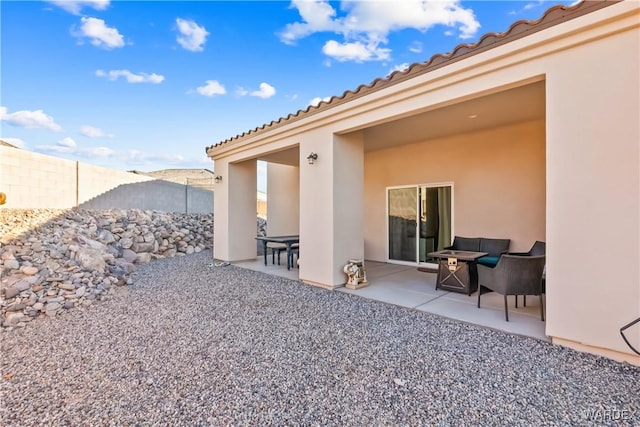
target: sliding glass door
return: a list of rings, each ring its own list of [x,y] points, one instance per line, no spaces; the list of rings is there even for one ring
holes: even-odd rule
[[[388,190],[388,219],[389,241],[389,259],[400,261],[417,262],[416,241],[418,211],[417,192],[415,187],[408,187],[406,188],[397,188]]]
[[[427,185],[392,188],[387,189],[388,237],[388,245],[389,261],[395,261],[413,263],[435,263],[434,259],[428,257],[428,253],[442,249],[451,244],[452,228],[451,222],[452,216],[452,184],[443,185]]]

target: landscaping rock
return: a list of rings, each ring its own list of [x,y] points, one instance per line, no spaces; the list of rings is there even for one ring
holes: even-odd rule
[[[8,259],[4,261],[4,264],[3,264],[6,269],[19,269],[20,265],[18,261],[15,259]]]
[[[211,247],[213,240],[213,215],[172,213],[134,209],[129,210],[35,209],[0,209],[0,296],[0,323],[10,330],[41,315],[56,316],[59,312],[76,307],[86,307],[102,299],[115,289],[133,283],[129,275],[135,271],[138,264],[144,264],[159,259],[195,254]],[[266,236],[266,220],[257,218],[257,235]]]
[[[135,210],[117,210],[93,211],[76,209],[64,210],[42,209],[23,210],[15,209],[1,209],[0,217],[0,287],[4,292],[4,297],[0,302],[0,323],[10,328],[29,320],[39,314],[55,316],[60,310],[89,305],[95,299],[101,299],[112,289],[112,285],[123,286],[132,282],[128,275],[136,269],[135,264],[149,262],[155,259],[175,256],[178,248],[188,241],[191,246],[190,254],[195,252],[195,246],[201,249],[210,247],[212,241],[213,215],[185,214]]]

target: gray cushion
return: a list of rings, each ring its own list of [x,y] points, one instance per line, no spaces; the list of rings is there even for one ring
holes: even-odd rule
[[[453,245],[452,245],[451,249],[469,251],[473,251],[477,252],[480,248],[480,238],[470,238],[455,236]]]
[[[507,252],[509,248],[510,243],[510,239],[501,239],[485,238],[481,238],[479,250],[481,252],[486,252],[492,257],[498,257],[502,254]]]

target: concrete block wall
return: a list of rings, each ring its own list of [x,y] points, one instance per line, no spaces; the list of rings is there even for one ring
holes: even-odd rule
[[[78,203],[81,204],[117,187],[121,185],[142,182],[152,181],[153,178],[146,176],[97,166],[85,163],[78,162]]]
[[[4,192],[8,198],[3,208],[27,209],[38,208],[64,209],[78,206],[87,209],[144,209],[170,212],[213,213],[213,192],[207,190],[156,179],[146,176],[63,159],[15,148],[0,146],[0,192]]]
[[[76,202],[76,162],[39,154],[24,150],[10,147],[0,146],[0,192],[4,192],[8,199],[3,207],[10,208],[53,208],[62,209],[75,206]]]
[[[150,180],[152,181],[122,184],[79,205],[84,209],[108,209],[112,208],[131,209],[159,210],[169,212],[204,213],[213,213],[213,192],[170,182],[161,180]]]

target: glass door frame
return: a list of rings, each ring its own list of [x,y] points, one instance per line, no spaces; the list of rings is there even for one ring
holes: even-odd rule
[[[454,182],[437,182],[439,183],[416,184],[389,186],[385,187],[385,222],[386,226],[385,235],[385,246],[386,262],[391,264],[437,268],[437,263],[421,262],[419,257],[420,245],[418,237],[416,240],[415,256],[416,262],[404,261],[400,260],[390,259],[389,241],[390,237],[389,228],[389,190],[413,188],[416,190],[416,212],[420,214],[420,205],[421,201],[418,193],[421,187],[429,188],[446,187],[451,187],[451,235],[452,239],[454,235],[455,202],[454,189]],[[415,236],[419,236],[420,219],[419,221],[419,214],[416,224]]]

